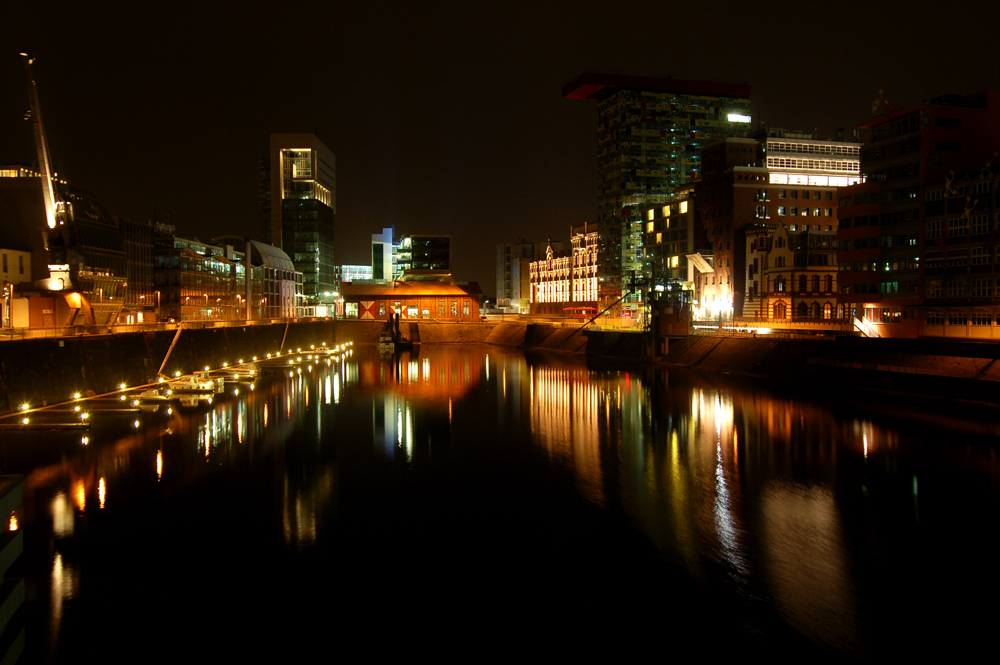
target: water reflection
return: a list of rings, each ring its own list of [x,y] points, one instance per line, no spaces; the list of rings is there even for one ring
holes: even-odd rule
[[[714,382],[696,374],[606,367],[577,359],[544,360],[492,348],[438,348],[380,358],[372,349],[333,361],[284,367],[254,386],[176,408],[97,416],[85,446],[77,435],[7,436],[0,444],[3,471],[26,473],[24,525],[30,535],[28,574],[38,603],[47,598],[47,626],[32,640],[51,643],[57,660],[81,645],[95,606],[121,615],[126,604],[145,603],[122,581],[150,564],[171,571],[178,595],[193,583],[223,585],[235,599],[279,554],[292,569],[313,562],[290,607],[312,603],[310,592],[352,553],[352,566],[383,565],[396,549],[428,551],[426,566],[448,565],[437,576],[458,585],[456,552],[475,551],[472,561],[511,568],[511,554],[549,542],[551,567],[565,567],[582,586],[594,574],[614,580],[616,572],[573,568],[583,551],[571,526],[596,509],[653,544],[661,564],[706,588],[726,590],[750,617],[771,616],[826,649],[843,654],[875,654],[884,645],[873,620],[888,612],[920,626],[931,615],[933,594],[907,608],[916,591],[900,594],[906,602],[885,599],[906,588],[907,575],[919,563],[955,564],[958,556],[932,544],[940,540],[959,552],[976,546],[987,536],[950,525],[944,517],[963,511],[973,523],[997,507],[1000,465],[992,449],[967,438],[950,446],[936,430],[914,431],[899,422],[775,393],[758,385]],[[746,630],[767,634],[767,624],[751,619]],[[205,550],[195,557],[178,532]],[[198,561],[229,562],[224,566],[201,566]]]

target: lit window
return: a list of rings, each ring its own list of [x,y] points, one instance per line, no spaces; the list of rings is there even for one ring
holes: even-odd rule
[[[678,267],[679,263],[679,257],[674,255],[671,259],[671,267],[675,267],[674,268]]]
[[[670,206],[664,206],[662,210],[664,218],[665,217],[669,217],[670,215]]]
[[[647,223],[647,232],[652,233],[654,230],[654,226],[655,222],[651,221]]]
[[[683,201],[681,202],[680,203],[679,211],[682,215],[683,214],[687,213],[688,206],[688,202],[687,201]]]
[[[648,212],[647,217],[648,220],[653,220],[654,218],[655,211],[651,208]]]

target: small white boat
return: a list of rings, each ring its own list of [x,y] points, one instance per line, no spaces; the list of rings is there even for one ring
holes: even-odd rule
[[[390,351],[394,350],[395,345],[391,334],[387,332],[381,332],[377,340],[376,346],[379,351]]]
[[[173,401],[177,399],[173,394],[172,390],[166,386],[162,388],[158,388],[146,390],[139,394],[138,399],[140,405],[147,404],[153,404],[170,401]]]
[[[213,394],[223,392],[224,381],[222,377],[215,379],[209,377],[207,372],[200,372],[188,376],[172,379],[167,382],[169,387],[173,393],[178,395],[205,394]]]

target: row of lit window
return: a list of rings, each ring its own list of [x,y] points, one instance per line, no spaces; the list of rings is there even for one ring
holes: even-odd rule
[[[964,326],[968,325],[977,326],[990,326],[994,320],[994,315],[986,312],[926,312],[924,321],[925,325],[953,325]],[[1000,325],[1000,320],[997,320],[997,325]]]

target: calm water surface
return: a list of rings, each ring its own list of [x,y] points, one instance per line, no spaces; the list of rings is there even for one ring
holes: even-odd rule
[[[996,409],[923,404],[913,410],[867,394],[840,401],[679,371],[590,364],[575,358],[536,358],[492,347],[431,347],[385,360],[371,348],[355,348],[352,357],[262,379],[255,387],[193,407],[96,417],[86,446],[77,434],[8,435],[0,441],[0,471],[26,474],[21,520],[27,543],[18,570],[28,578],[28,662],[66,662],[95,655],[109,661],[301,658],[317,653],[372,657],[421,653],[478,660],[501,652],[608,655],[670,654],[882,657],[942,652],[957,657],[989,644],[995,622],[997,509],[1000,504],[1000,468],[995,441]]]

